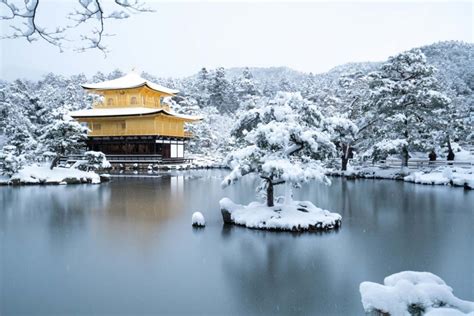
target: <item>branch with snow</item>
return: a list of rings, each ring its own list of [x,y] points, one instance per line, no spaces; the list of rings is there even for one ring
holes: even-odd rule
[[[87,44],[75,49],[77,51],[84,51],[92,49],[97,49],[103,52],[105,57],[107,52],[107,48],[103,43],[103,38],[112,34],[105,33],[105,20],[110,19],[125,19],[136,13],[153,12],[153,10],[147,7],[141,2],[137,0],[132,1],[126,0],[115,0],[114,3],[116,9],[109,13],[104,8],[104,0],[78,0],[79,8],[68,14],[68,18],[75,22],[71,25],[63,26],[58,26],[53,30],[49,30],[40,23],[37,18],[41,8],[40,4],[40,0],[25,0],[22,7],[18,7],[13,0],[0,0],[0,4],[6,9],[6,13],[0,16],[0,20],[11,20],[18,23],[10,25],[13,32],[1,38],[4,39],[15,39],[24,38],[29,42],[33,42],[41,39],[54,46],[58,47],[62,53],[66,43],[71,41],[67,31],[78,27],[91,21],[98,24],[89,34],[81,35],[81,40]]]

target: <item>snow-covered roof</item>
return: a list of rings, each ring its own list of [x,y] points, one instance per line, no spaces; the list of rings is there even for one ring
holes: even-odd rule
[[[106,117],[111,117],[134,116],[141,116],[157,114],[161,113],[165,115],[169,115],[175,117],[181,118],[185,120],[192,121],[201,120],[202,118],[197,116],[193,116],[180,114],[165,110],[166,109],[160,109],[140,107],[129,107],[125,108],[98,108],[82,110],[70,112],[69,115],[74,118],[83,118]]]
[[[115,79],[92,84],[85,84],[81,86],[85,89],[94,90],[111,90],[126,89],[137,88],[145,86],[149,88],[158,92],[162,92],[171,95],[173,95],[179,92],[178,90],[170,89],[149,81],[141,77],[135,72],[133,71],[122,77]]]

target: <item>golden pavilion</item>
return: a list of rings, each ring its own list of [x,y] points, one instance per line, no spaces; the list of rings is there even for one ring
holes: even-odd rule
[[[172,112],[167,104],[163,102],[164,98],[174,96],[178,91],[158,85],[143,78],[133,71],[117,79],[91,84],[81,85],[86,91],[100,96],[101,101],[93,104],[93,108],[69,113],[72,117],[87,125],[89,129],[87,145],[90,150],[101,151],[107,155],[160,155],[164,158],[183,158],[185,142],[193,135],[185,131],[185,123],[190,123],[202,119],[198,117],[179,114]]]

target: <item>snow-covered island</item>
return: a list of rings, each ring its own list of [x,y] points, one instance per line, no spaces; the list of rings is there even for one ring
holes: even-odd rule
[[[11,184],[15,185],[30,184],[79,184],[84,183],[97,184],[101,183],[101,178],[97,173],[90,171],[83,171],[78,169],[72,168],[57,167],[51,170],[48,166],[27,166],[20,170],[9,178],[3,178],[3,184]]]
[[[269,207],[263,203],[253,202],[246,206],[235,204],[228,198],[223,198],[219,202],[224,222],[228,224],[234,224],[244,226],[249,228],[273,230],[292,231],[318,231],[334,229],[340,227],[342,218],[339,214],[318,208],[308,201],[292,201],[285,203],[283,198],[283,203],[276,203],[273,207]]]
[[[303,99],[299,93],[279,93],[274,99],[266,100],[244,114],[237,123],[236,128],[242,135],[238,148],[227,157],[227,163],[232,167],[232,171],[222,182],[223,187],[231,185],[247,174],[256,174],[261,178],[261,183],[257,190],[264,199],[265,203],[253,202],[246,206],[237,205],[226,197],[219,202],[224,222],[231,224],[243,225],[249,228],[298,231],[339,228],[341,224],[341,215],[317,208],[310,201],[292,201],[292,188],[300,185],[311,180],[331,184],[320,161],[335,153],[335,145],[331,142],[329,134],[323,130],[323,116],[319,110],[314,104]],[[275,203],[274,192],[274,186],[285,184],[285,196],[282,203]],[[313,119],[307,121],[308,116]]]
[[[453,293],[453,289],[446,284],[440,277],[428,272],[405,271],[385,277],[383,285],[371,282],[362,282],[360,285],[360,292],[364,309],[367,312],[373,312],[383,315],[403,316],[418,315],[434,316],[435,315],[448,315],[455,316],[474,315],[474,302],[467,301],[457,298]]]
[[[84,160],[78,160],[71,166],[52,166],[50,162],[46,163],[35,163],[27,165],[22,165],[23,161],[18,157],[11,153],[4,160],[4,164],[6,172],[0,176],[0,185],[20,185],[43,184],[97,184],[109,181],[110,175],[98,172],[108,170],[111,166],[104,154],[100,152],[89,151],[84,154]]]

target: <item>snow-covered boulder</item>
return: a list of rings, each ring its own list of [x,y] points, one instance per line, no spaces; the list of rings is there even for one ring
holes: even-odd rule
[[[365,311],[391,315],[448,315],[474,315],[474,302],[465,301],[458,298],[453,295],[453,289],[446,284],[440,277],[428,272],[405,271],[388,276],[384,280],[384,285],[371,282],[361,282],[360,289],[362,303]]]
[[[268,207],[264,204],[257,202],[253,202],[246,206],[233,203],[229,198],[224,198],[220,200],[221,212],[225,223],[245,226],[249,228],[291,231],[324,230],[332,229],[340,227],[342,218],[341,215],[324,210],[317,207],[309,201],[290,201],[286,204],[283,198],[277,199],[277,203],[272,207]]]
[[[194,212],[192,215],[192,226],[195,227],[204,227],[205,225],[205,219],[202,213],[200,212]]]

